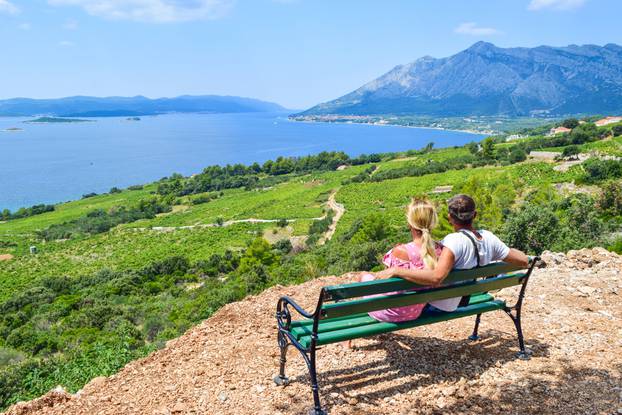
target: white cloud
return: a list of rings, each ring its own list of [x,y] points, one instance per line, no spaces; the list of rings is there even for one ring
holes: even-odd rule
[[[26,22],[18,25],[18,28],[21,30],[27,31],[31,29],[31,24]]]
[[[466,22],[462,23],[454,29],[454,33],[476,36],[487,36],[501,33],[497,29],[489,27],[484,27],[478,26],[478,24],[474,22]]]
[[[67,20],[62,26],[64,29],[69,30],[77,30],[79,25],[78,26],[78,22],[74,20]]]
[[[569,10],[578,8],[582,6],[586,0],[531,0],[527,9],[535,11],[543,9],[565,10]]]
[[[64,47],[71,47],[75,45],[75,43],[71,41],[65,40],[58,42],[58,44],[59,46]]]
[[[7,0],[0,0],[0,13],[15,14],[19,13],[19,8]]]
[[[49,4],[55,6],[75,6],[83,8],[86,12],[92,15],[115,20],[129,20],[159,23],[213,19],[223,16],[230,8],[235,0],[48,0]]]

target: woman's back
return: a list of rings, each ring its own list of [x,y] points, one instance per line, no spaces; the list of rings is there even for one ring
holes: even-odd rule
[[[397,267],[411,269],[421,269],[425,268],[420,247],[413,242],[409,243],[397,246],[385,254],[383,261],[384,265],[388,267]],[[419,317],[426,304],[415,304],[413,305],[369,312],[369,315],[379,321],[394,322],[399,322],[413,320]],[[375,279],[370,273],[362,276],[361,281],[367,281]],[[439,243],[435,243],[435,249],[437,256],[441,253],[442,247]],[[384,295],[397,294],[391,293]]]

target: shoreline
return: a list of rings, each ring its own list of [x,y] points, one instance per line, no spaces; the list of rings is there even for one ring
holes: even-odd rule
[[[391,123],[382,123],[382,124],[371,122],[347,121],[339,121],[317,120],[301,120],[289,117],[288,116],[287,120],[292,122],[311,123],[318,123],[341,124],[355,124],[372,126],[383,127],[396,127],[420,129],[426,129],[435,130],[456,132],[472,134],[474,135],[489,136],[496,134],[499,134],[499,132],[491,132],[493,131],[482,132],[474,130],[469,130],[445,128],[441,127],[419,126],[404,125]]]

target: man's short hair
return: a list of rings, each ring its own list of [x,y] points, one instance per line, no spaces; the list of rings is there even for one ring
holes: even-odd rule
[[[448,200],[448,210],[450,215],[455,222],[460,225],[469,225],[472,223],[476,213],[476,205],[474,200],[470,196],[462,194],[454,196]]]

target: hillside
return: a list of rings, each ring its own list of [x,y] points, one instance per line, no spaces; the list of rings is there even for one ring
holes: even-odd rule
[[[622,253],[622,124],[597,127],[588,121],[566,120],[573,130],[564,136],[545,137],[537,130],[531,130],[522,138],[506,142],[504,135],[456,148],[435,149],[430,145],[421,150],[352,157],[336,152],[298,158],[281,158],[258,165],[211,166],[190,177],[172,175],[154,183],[85,196],[80,200],[54,205],[39,205],[13,212],[0,211],[0,411],[17,402],[37,398],[60,384],[73,394],[94,378],[113,375],[133,360],[143,358],[216,313],[226,305],[261,293],[271,287],[301,284],[325,275],[342,275],[348,272],[379,269],[379,258],[391,247],[410,238],[404,219],[404,207],[413,195],[429,196],[439,207],[440,224],[432,235],[439,240],[451,229],[446,219],[445,200],[454,193],[473,194],[479,206],[477,227],[497,232],[507,243],[534,254],[546,249],[558,252],[600,246]],[[539,151],[561,158],[527,158],[527,153]]]
[[[467,49],[449,57],[437,59],[427,56],[408,64],[397,66],[387,73],[352,92],[335,100],[320,104],[300,114],[304,116],[333,114],[346,115],[369,115],[376,114],[446,116],[472,116],[493,115],[518,116],[541,115],[553,116],[576,114],[618,113],[622,111],[622,47],[612,44],[602,46],[590,45],[559,47],[542,46],[534,48],[501,48],[487,42],[478,42]]]
[[[152,99],[141,96],[131,97],[99,97],[79,96],[54,99],[40,99],[18,98],[0,100],[0,116],[30,116],[43,114],[64,117],[92,117],[153,115],[169,113],[229,113],[252,112],[269,112],[284,111],[285,109],[277,104],[244,97],[205,95],[207,96],[186,96]]]
[[[548,267],[535,271],[528,288],[523,315],[527,345],[534,352],[530,361],[515,360],[516,341],[511,322],[503,313],[488,313],[483,317],[481,340],[475,343],[466,339],[472,328],[473,318],[467,318],[357,341],[353,351],[338,343],[320,349],[318,363],[322,396],[332,414],[366,414],[409,413],[415,407],[420,414],[455,413],[519,414],[612,414],[621,409],[620,390],[622,383],[622,303],[619,298],[622,287],[622,258],[599,248],[560,254],[545,253],[543,258]],[[354,274],[338,277],[325,277],[297,286],[272,288],[261,294],[227,306],[179,338],[168,342],[166,348],[127,366],[114,376],[95,379],[73,396],[58,390],[30,403],[17,405],[7,411],[6,415],[77,415],[118,413],[129,414],[302,414],[312,406],[305,365],[296,351],[290,348],[288,371],[293,382],[285,388],[276,387],[271,380],[278,367],[274,307],[279,296],[290,295],[311,309],[321,286],[352,281]],[[516,290],[508,288],[496,295],[511,299]]]

